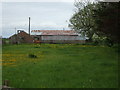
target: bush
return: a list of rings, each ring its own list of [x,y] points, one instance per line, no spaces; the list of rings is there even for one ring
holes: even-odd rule
[[[117,53],[120,53],[120,44],[115,44],[113,47]]]
[[[95,45],[95,46],[99,44],[99,41],[95,41],[94,40],[93,45]]]
[[[29,54],[28,57],[33,58],[37,58],[37,56],[33,54]]]
[[[105,36],[99,36],[95,34],[94,34],[92,38],[93,44],[94,45],[107,45],[108,47],[112,47],[114,43],[113,42],[111,39]]]
[[[105,45],[109,46],[109,47],[113,46],[113,41],[107,38],[105,41]]]

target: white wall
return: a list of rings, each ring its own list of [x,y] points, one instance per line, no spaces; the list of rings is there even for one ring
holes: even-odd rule
[[[41,39],[44,40],[85,40],[85,38],[84,37],[76,36],[59,36],[61,35],[57,36],[59,35],[54,36],[50,35],[52,36],[41,36]]]

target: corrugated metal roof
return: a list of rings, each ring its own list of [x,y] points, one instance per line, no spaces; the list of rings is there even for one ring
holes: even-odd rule
[[[78,35],[78,33],[74,32],[76,31],[70,30],[32,30],[31,33],[33,35]]]

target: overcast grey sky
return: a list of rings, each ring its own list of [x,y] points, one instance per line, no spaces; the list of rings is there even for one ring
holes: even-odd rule
[[[15,26],[17,30],[18,29],[24,29],[27,33],[28,31],[28,17],[31,17],[31,30],[35,29],[40,30],[59,30],[64,28],[68,30],[68,25],[70,17],[73,15],[74,11],[74,2],[3,2],[2,5],[2,36],[4,37],[8,37],[14,34],[15,32]]]

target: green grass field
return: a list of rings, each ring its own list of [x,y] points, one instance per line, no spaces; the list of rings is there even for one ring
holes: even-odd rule
[[[2,51],[2,61],[3,65],[2,70],[2,80],[9,80],[10,84],[9,86],[11,87],[20,88],[114,88],[118,87],[118,58],[117,53],[115,49],[111,47],[95,46],[86,45],[60,44],[40,44],[42,45],[36,44],[27,45],[29,44],[24,44],[22,45],[7,45],[3,46]],[[38,56],[35,58],[29,57],[30,53],[31,54]]]

